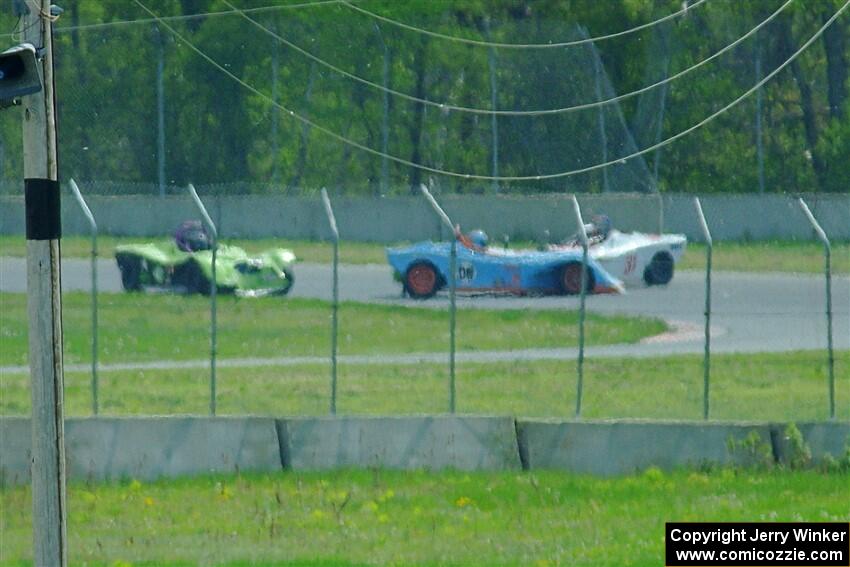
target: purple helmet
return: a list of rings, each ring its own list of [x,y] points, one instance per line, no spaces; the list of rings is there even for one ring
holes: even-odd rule
[[[174,233],[175,243],[179,249],[188,252],[193,252],[203,250],[207,250],[211,248],[211,244],[209,236],[201,222],[196,220],[190,220],[182,222]]]

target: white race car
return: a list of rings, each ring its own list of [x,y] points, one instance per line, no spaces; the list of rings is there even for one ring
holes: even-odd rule
[[[644,285],[666,285],[673,279],[674,267],[683,254],[686,246],[686,236],[682,234],[666,234],[624,233],[610,227],[610,221],[605,217],[596,217],[594,222],[586,226],[589,243],[588,255],[597,261],[613,276],[623,281],[627,286]],[[581,248],[576,237],[562,244],[550,246],[550,249]]]

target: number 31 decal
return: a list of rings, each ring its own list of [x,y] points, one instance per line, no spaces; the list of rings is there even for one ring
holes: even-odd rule
[[[632,273],[635,269],[636,265],[636,254],[631,254],[626,257],[625,262],[624,274],[628,274]]]

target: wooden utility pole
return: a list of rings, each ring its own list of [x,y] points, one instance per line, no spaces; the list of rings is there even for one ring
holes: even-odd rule
[[[27,282],[29,333],[29,358],[32,400],[32,470],[34,561],[35,566],[64,567],[67,561],[63,394],[63,369],[60,266],[60,194],[58,176],[50,0],[33,0],[26,3],[28,11],[23,17],[24,40],[37,48],[41,64],[37,66],[41,75],[43,88],[40,92],[22,98],[27,255]]]

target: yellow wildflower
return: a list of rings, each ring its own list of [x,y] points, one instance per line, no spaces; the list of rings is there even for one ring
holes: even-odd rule
[[[466,496],[461,496],[455,501],[455,505],[460,508],[462,508],[470,505],[473,503],[472,499]]]

